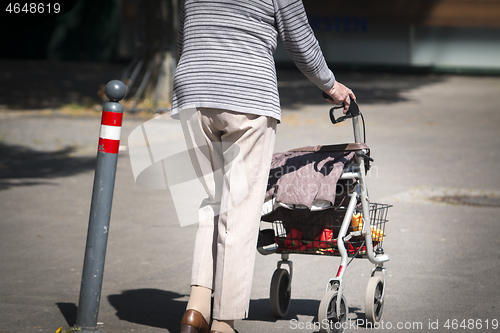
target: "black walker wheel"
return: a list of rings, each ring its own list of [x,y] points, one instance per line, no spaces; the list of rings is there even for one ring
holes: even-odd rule
[[[289,272],[285,269],[280,268],[275,270],[271,281],[270,292],[270,300],[271,310],[273,314],[276,318],[282,318],[286,315],[288,311],[290,306],[291,296],[291,281]]]

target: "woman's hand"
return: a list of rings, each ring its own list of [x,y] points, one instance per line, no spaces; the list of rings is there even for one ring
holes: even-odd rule
[[[324,92],[331,97],[326,100],[335,105],[343,104],[344,108],[343,113],[346,114],[349,108],[351,98],[355,100],[356,98],[353,92],[348,88],[336,80],[334,84],[330,89]]]

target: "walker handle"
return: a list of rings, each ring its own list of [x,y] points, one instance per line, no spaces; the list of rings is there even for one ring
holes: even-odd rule
[[[342,116],[337,119],[335,119],[334,112],[335,109],[338,109],[343,108],[343,103],[339,105],[335,106],[331,108],[329,113],[331,122],[335,124],[345,121],[346,119],[356,117],[360,115],[359,107],[358,106],[356,102],[356,100],[351,99],[351,102],[348,110],[345,115],[346,116]],[[330,96],[324,92],[323,93],[323,98],[327,99],[328,100],[332,100]]]

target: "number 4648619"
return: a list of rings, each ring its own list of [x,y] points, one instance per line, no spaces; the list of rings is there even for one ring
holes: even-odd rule
[[[492,329],[496,331],[499,327],[499,323],[498,319],[491,319],[493,320],[485,319],[467,319],[469,320],[463,319],[461,322],[457,319],[451,319],[453,320],[448,319],[443,326],[444,328],[454,330],[460,329],[469,330],[483,330],[481,329],[490,330]]]
[[[61,11],[61,7],[59,3],[46,3],[48,4],[42,3],[9,3],[6,8],[5,11],[11,14],[19,14],[23,13],[28,14],[41,14],[45,13],[50,14],[54,13],[56,14]]]

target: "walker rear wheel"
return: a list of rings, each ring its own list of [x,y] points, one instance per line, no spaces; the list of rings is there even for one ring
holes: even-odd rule
[[[366,292],[365,301],[365,313],[366,321],[373,324],[380,322],[382,315],[383,311],[384,303],[383,295],[385,286],[383,277],[379,276],[372,276],[369,280]]]
[[[271,282],[270,291],[270,302],[271,310],[273,314],[276,318],[282,318],[286,315],[288,311],[290,306],[291,294],[291,283],[290,276],[289,272],[285,269],[275,269]]]
[[[320,326],[320,333],[343,333],[347,325],[348,313],[348,308],[347,303],[343,295],[342,297],[340,307],[339,316],[337,316],[337,305],[336,303],[338,295],[338,291],[334,290],[331,290],[326,293],[321,301],[318,313],[318,317]]]

